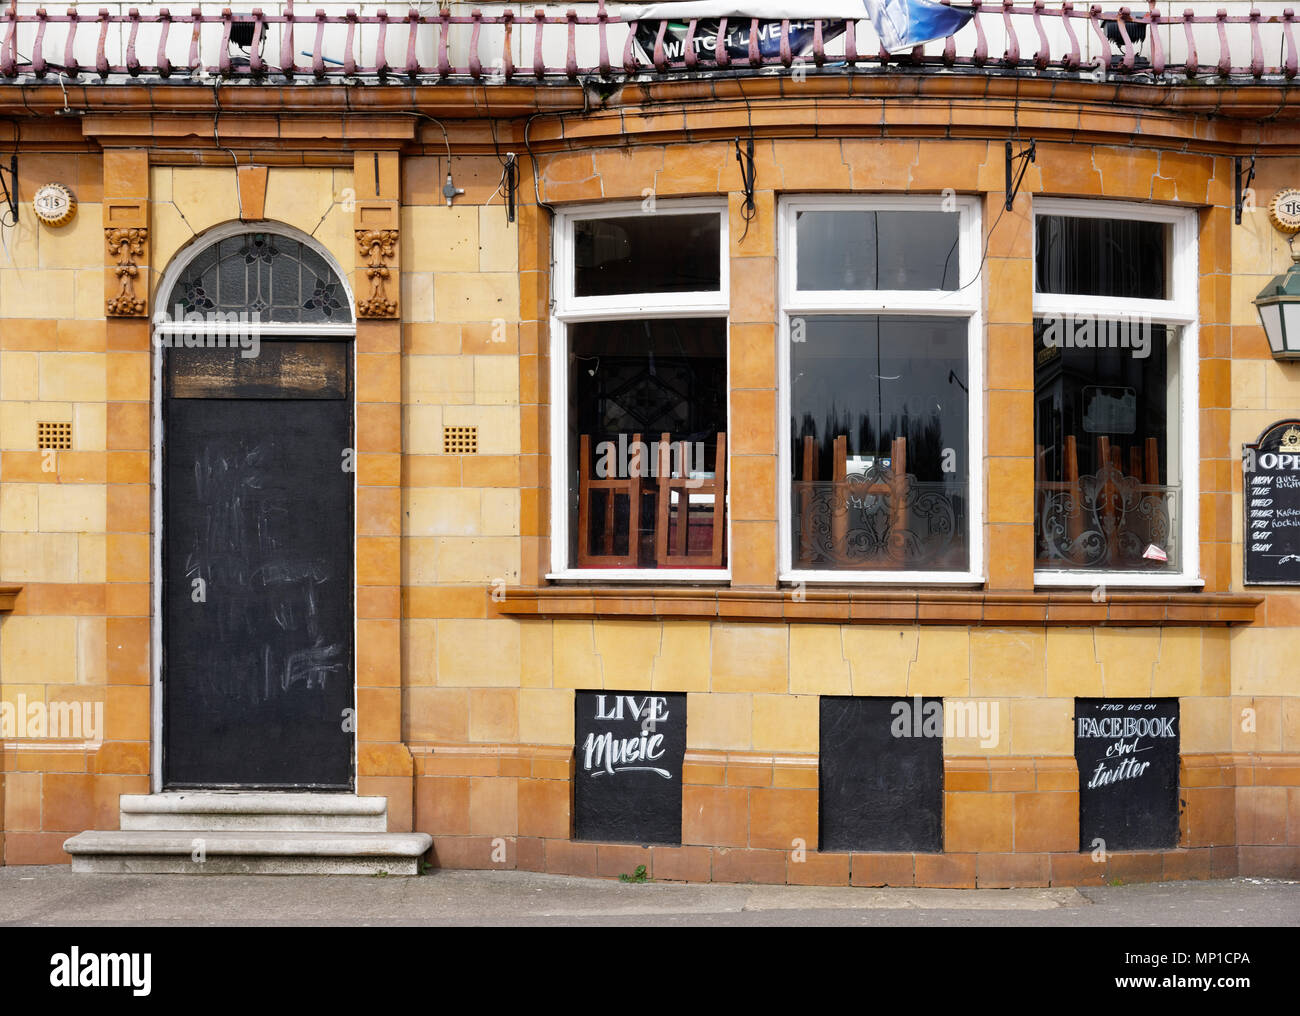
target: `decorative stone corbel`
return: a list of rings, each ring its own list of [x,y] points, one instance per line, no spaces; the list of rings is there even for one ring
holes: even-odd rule
[[[105,227],[105,236],[109,257],[117,260],[112,269],[117,279],[117,287],[113,296],[106,301],[107,316],[119,317],[146,316],[147,299],[136,292],[136,281],[140,271],[140,262],[144,259],[148,237],[148,227]]]
[[[362,318],[390,318],[397,316],[398,304],[395,293],[390,295],[388,286],[392,280],[391,270],[395,265],[398,247],[399,230],[395,229],[355,229],[359,254],[366,259],[364,269],[369,286],[368,295],[358,300],[357,307],[358,316]]]

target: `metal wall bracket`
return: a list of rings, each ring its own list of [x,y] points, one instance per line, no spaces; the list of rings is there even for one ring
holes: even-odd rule
[[[506,157],[506,161],[503,171],[503,181],[507,224],[515,223],[518,182],[518,165],[515,153],[509,152]]]
[[[1235,224],[1241,225],[1243,208],[1246,192],[1249,190],[1255,174],[1255,156],[1251,155],[1249,159],[1249,170],[1243,182],[1243,166],[1245,157],[1239,156],[1234,158],[1235,176]]]
[[[1007,141],[1005,145],[1005,211],[1011,211],[1029,164],[1036,162],[1036,141],[1031,139],[1027,147],[1019,152],[1014,152],[1012,141]],[[1017,160],[1022,160],[1018,173],[1013,180],[1013,163]]]

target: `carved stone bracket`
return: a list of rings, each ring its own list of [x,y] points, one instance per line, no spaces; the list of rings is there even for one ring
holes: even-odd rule
[[[119,317],[142,316],[146,314],[147,300],[136,293],[136,281],[140,273],[139,262],[144,258],[148,236],[148,227],[135,227],[123,228],[104,228],[109,257],[117,260],[113,268],[117,283],[116,293],[106,302],[107,315]]]
[[[362,318],[390,318],[396,316],[398,306],[396,296],[389,293],[390,271],[394,264],[398,247],[398,229],[357,229],[355,233],[359,252],[366,261],[365,273],[369,284],[369,294],[357,302],[357,315]]]

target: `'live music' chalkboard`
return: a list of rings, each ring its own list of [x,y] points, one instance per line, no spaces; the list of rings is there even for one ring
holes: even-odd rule
[[[686,743],[686,694],[634,692],[576,692],[575,839],[647,844],[681,844],[682,768]]]
[[[1263,433],[1256,444],[1246,446],[1243,459],[1244,535],[1244,580],[1245,584],[1300,585],[1300,420],[1287,420],[1273,425]]]
[[[820,851],[900,851],[939,852],[942,848],[943,760],[943,720],[941,699],[901,698],[821,697],[820,704]]]
[[[1168,848],[1177,846],[1179,818],[1179,699],[1135,699],[1075,699],[1075,751],[1080,783],[1080,849],[1087,852],[1100,848],[1108,851]]]

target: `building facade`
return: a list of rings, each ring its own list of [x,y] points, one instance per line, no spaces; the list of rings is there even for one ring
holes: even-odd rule
[[[187,56],[188,32],[155,17],[46,18],[17,5],[0,25],[0,147],[16,156],[15,204],[0,268],[0,682],[5,712],[0,847],[5,864],[65,864],[70,836],[119,827],[119,797],[193,790],[308,790],[387,798],[389,830],[431,834],[434,865],[692,880],[938,886],[1075,884],[1300,872],[1300,597],[1285,580],[1286,521],[1242,494],[1300,445],[1300,367],[1274,357],[1252,300],[1291,260],[1269,202],[1300,183],[1291,19],[1147,21],[1150,37],[1102,51],[1105,24],[1083,12],[1001,10],[910,56],[880,59],[869,27],[742,66],[636,50],[600,11],[416,14],[245,17],[257,35],[237,48],[238,23],[213,13]],[[59,224],[54,183],[75,197],[75,214]],[[1248,584],[1250,546],[1274,570]]]

